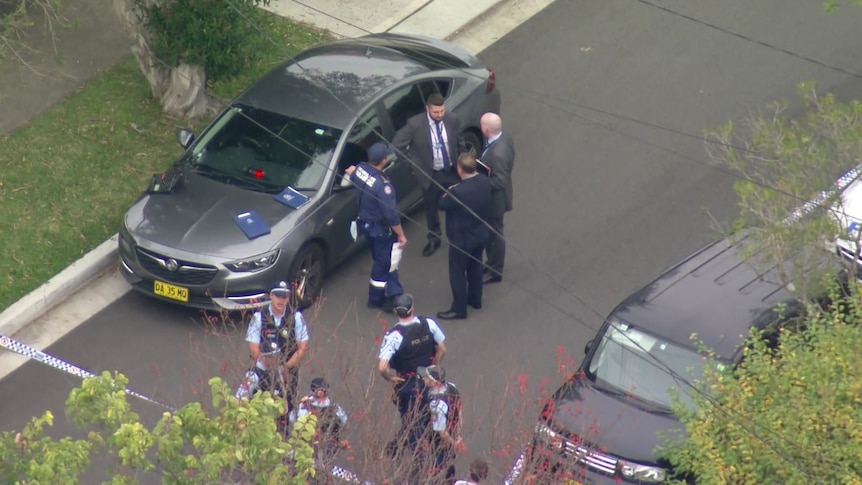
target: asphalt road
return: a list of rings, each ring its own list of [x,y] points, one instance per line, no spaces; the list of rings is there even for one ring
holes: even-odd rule
[[[817,1],[793,0],[698,2],[663,0],[660,8],[640,0],[559,1],[487,49],[480,57],[495,70],[503,96],[504,127],[515,135],[518,153],[515,171],[515,210],[506,217],[509,250],[504,282],[487,287],[483,310],[471,312],[469,320],[442,324],[449,339],[445,368],[465,395],[468,455],[489,454],[499,475],[513,458],[505,445],[518,446],[536,417],[535,397],[559,384],[558,365],[579,363],[584,345],[616,302],[716,236],[715,221],[726,223],[735,215],[732,177],[711,165],[700,137],[703,130],[730,119],[738,121],[773,100],[793,98],[797,83],[815,79],[821,89],[859,98],[861,70],[858,46],[862,40],[862,9],[846,7],[836,15],[825,15]],[[235,383],[244,354],[241,331],[205,322],[199,313],[128,294],[47,350],[94,371],[119,370],[130,377],[134,389],[178,405],[196,398],[202,381],[224,369],[226,377]],[[384,325],[364,304],[370,258],[364,253],[339,269],[327,282],[325,300],[312,324],[313,353],[302,379],[304,388],[312,374],[324,373],[333,383],[333,392],[354,414],[354,433],[363,439],[355,464],[387,438],[386,426],[395,420],[395,410],[385,402],[386,386],[373,377],[377,341]],[[71,430],[60,409],[76,379],[30,362],[0,382],[0,422],[3,429],[18,428],[36,411],[50,408],[58,417],[57,434]],[[411,224],[402,281],[416,297],[418,312],[432,315],[449,305],[445,250],[423,259],[420,232]],[[158,415],[156,408],[136,405],[149,420]]]

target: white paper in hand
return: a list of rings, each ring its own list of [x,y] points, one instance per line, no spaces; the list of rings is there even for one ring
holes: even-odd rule
[[[403,250],[399,247],[399,243],[397,241],[393,243],[391,254],[391,259],[390,272],[397,271],[402,257]]]
[[[356,241],[358,237],[358,225],[356,220],[352,220],[349,227],[349,231],[353,241]]]

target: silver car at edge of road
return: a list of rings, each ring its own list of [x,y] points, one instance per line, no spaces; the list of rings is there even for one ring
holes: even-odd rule
[[[409,35],[379,34],[332,42],[310,48],[273,69],[239,95],[197,138],[188,130],[179,130],[177,139],[186,150],[173,169],[182,173],[182,182],[169,193],[144,193],[126,212],[119,239],[119,264],[121,272],[134,289],[156,298],[193,307],[220,310],[242,310],[264,305],[271,283],[279,279],[294,280],[305,271],[308,294],[316,294],[322,286],[325,273],[361,248],[362,239],[354,243],[348,228],[357,211],[356,189],[343,181],[344,168],[366,159],[365,150],[381,136],[388,141],[409,117],[424,111],[425,98],[439,91],[462,122],[465,144],[473,151],[480,146],[479,118],[483,112],[500,111],[500,96],[493,72],[461,47],[436,39]],[[409,161],[397,158],[385,171],[394,185],[402,212],[410,211],[423,201]],[[253,210],[270,233],[249,239],[233,220],[236,215]],[[310,199],[296,210],[275,199],[288,186]]]

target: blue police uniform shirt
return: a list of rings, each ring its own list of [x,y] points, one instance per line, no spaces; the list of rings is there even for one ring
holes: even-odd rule
[[[400,224],[400,217],[397,211],[395,190],[380,170],[366,163],[360,163],[351,175],[351,180],[362,192],[359,203],[358,217],[363,220],[380,224],[388,228]]]

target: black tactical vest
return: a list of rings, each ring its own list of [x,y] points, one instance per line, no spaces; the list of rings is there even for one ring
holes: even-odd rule
[[[386,333],[397,332],[402,335],[402,341],[400,347],[396,350],[389,363],[390,367],[400,375],[414,374],[419,366],[427,366],[432,364],[432,359],[436,352],[436,343],[430,330],[428,322],[424,317],[418,317],[420,323],[403,326],[398,324]]]
[[[282,353],[285,359],[289,359],[295,352],[297,348],[297,343],[294,325],[294,315],[289,307],[285,313],[281,327],[276,326],[274,319],[269,309],[268,308],[261,310],[261,327],[260,350],[263,355],[270,355],[277,352]]]

